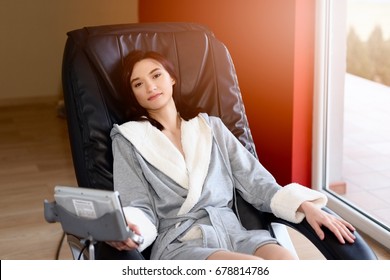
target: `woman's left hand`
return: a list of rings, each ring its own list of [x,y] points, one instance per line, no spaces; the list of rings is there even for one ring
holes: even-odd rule
[[[299,211],[302,211],[305,215],[308,222],[322,241],[326,237],[320,226],[325,226],[336,236],[340,243],[345,244],[346,242],[353,243],[356,237],[352,232],[356,230],[351,224],[344,220],[328,213],[318,208],[313,202],[307,201],[301,204]]]

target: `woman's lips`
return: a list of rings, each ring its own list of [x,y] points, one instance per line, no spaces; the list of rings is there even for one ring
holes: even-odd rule
[[[149,97],[148,100],[148,101],[152,101],[156,99],[162,95],[162,93],[158,93],[156,94],[155,94]]]

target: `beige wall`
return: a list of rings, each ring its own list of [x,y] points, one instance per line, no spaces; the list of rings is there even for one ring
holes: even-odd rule
[[[87,26],[109,24],[138,22],[138,0],[12,0],[0,0],[0,105],[32,101],[44,98],[53,99],[61,96],[61,73],[62,55],[67,31]]]

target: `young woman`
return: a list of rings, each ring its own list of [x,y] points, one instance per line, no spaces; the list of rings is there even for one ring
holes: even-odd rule
[[[321,239],[325,236],[320,226],[328,227],[341,243],[354,242],[353,226],[321,210],[326,203],[326,197],[320,193],[294,183],[281,188],[267,170],[241,144],[224,125],[219,118],[187,111],[178,112],[173,96],[173,91],[177,78],[171,63],[163,56],[154,52],[135,51],[128,56],[125,62],[124,76],[131,104],[129,114],[132,120],[121,125],[115,125],[111,133],[113,142],[114,170],[114,188],[120,192],[126,217],[130,227],[134,232],[144,236],[146,242],[141,247],[130,239],[124,242],[109,242],[110,245],[119,250],[142,250],[147,246],[154,242],[151,255],[151,259],[296,259],[289,251],[281,246],[266,230],[246,230],[240,224],[232,209],[234,189],[238,190],[244,199],[261,211],[273,212],[277,216],[298,223],[305,217]]]

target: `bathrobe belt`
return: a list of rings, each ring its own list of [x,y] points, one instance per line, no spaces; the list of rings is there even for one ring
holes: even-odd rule
[[[208,215],[206,210],[200,210],[198,211],[189,213],[180,217],[180,216],[173,217],[160,220],[159,235],[166,233],[168,236],[162,240],[158,247],[155,255],[159,258],[166,247],[170,244],[180,236],[187,230],[191,228],[197,220]],[[178,224],[180,226],[175,226]]]
[[[191,212],[181,216],[176,216],[171,218],[167,218],[160,220],[159,229],[159,234],[163,233],[173,228],[177,228],[174,230],[178,230],[178,229],[183,227],[184,224],[187,225],[186,229],[182,230],[184,231],[189,228],[188,224],[185,221],[190,220],[194,222],[199,219],[207,216],[208,214],[206,210],[199,210],[196,212]],[[173,235],[177,236],[179,235],[175,234]]]

